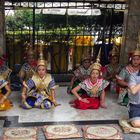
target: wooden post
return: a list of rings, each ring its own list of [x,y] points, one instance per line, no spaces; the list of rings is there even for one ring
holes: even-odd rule
[[[125,64],[128,62],[128,53],[136,48],[136,44],[138,43],[138,32],[140,29],[140,1],[138,0],[128,0],[128,12],[127,10],[124,14],[124,31],[122,41],[121,51],[120,58],[120,63]]]
[[[4,12],[5,14],[4,9],[4,0],[0,0],[0,55],[6,52],[4,51],[6,50],[5,47],[5,16]]]

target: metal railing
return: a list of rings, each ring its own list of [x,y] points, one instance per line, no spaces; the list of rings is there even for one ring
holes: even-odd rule
[[[119,23],[114,23],[116,17],[119,12],[115,12],[116,9],[123,10],[126,8],[125,2],[109,1],[104,2],[100,0],[92,1],[81,1],[83,0],[75,2],[75,5],[72,5],[72,1],[65,2],[61,1],[58,6],[58,2],[50,2],[52,3],[46,2],[30,2],[28,1],[24,2],[10,1],[7,3],[5,3],[5,9],[17,9],[28,8],[33,10],[33,20],[32,25],[25,29],[23,28],[6,28],[6,45],[9,65],[12,69],[16,63],[23,63],[23,52],[25,47],[24,45],[26,41],[31,42],[34,48],[38,44],[41,39],[47,44],[46,50],[51,56],[50,73],[68,73],[70,69],[75,69],[76,65],[80,63],[79,59],[86,50],[84,44],[78,49],[76,42],[76,38],[79,36],[83,37],[88,36],[93,37],[94,47],[91,43],[87,46],[88,50],[92,56],[96,55],[97,50],[99,45],[103,47],[102,56],[102,65],[106,64],[108,61],[107,57],[108,53],[112,46],[111,39],[117,36],[121,36],[122,32],[123,25],[123,21],[117,22]],[[52,15],[47,17],[49,21],[45,24],[41,24],[37,25],[36,22],[36,18],[35,9],[48,8],[72,8],[70,7],[79,8],[86,8],[87,6],[92,9],[96,8],[100,8],[102,12],[102,15],[97,17],[91,16],[86,17],[72,16],[67,15],[59,16],[59,18],[64,20],[58,20],[58,24],[54,24],[57,20],[50,20],[57,17],[56,15]],[[70,55],[69,52],[70,48],[73,48],[72,60],[69,59]],[[72,46],[71,44],[72,41]]]

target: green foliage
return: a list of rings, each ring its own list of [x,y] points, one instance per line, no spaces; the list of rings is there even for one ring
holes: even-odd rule
[[[32,11],[30,10],[17,10],[15,13],[15,15],[18,25],[19,23],[18,27],[31,26],[32,24],[32,17],[33,19]]]
[[[93,27],[99,27],[99,26],[103,27],[104,25],[106,26],[110,26],[111,22],[111,14],[112,16],[111,10],[103,10],[102,8],[102,14],[99,16],[77,16],[59,15],[49,15],[40,13],[35,15],[35,28],[36,32],[38,29],[39,31],[43,30],[43,32],[47,31],[48,32],[54,32],[58,33],[59,32],[63,34],[68,33],[64,31],[68,26],[71,32],[72,33],[73,33],[73,29],[77,29],[76,30],[78,34],[78,28],[82,29],[82,27],[85,27],[89,29]],[[8,31],[17,30],[25,30],[26,33],[27,28],[30,28],[31,31],[33,24],[33,10],[28,9],[24,9],[22,10],[15,10],[15,11],[14,15],[10,15],[6,17],[6,23],[8,30]],[[114,12],[113,14],[112,21],[113,25],[122,24],[123,22],[123,13],[119,12]]]
[[[7,28],[14,29],[16,28],[16,21],[14,16],[7,16],[6,19],[6,24]]]
[[[33,18],[32,14],[32,10],[28,10],[24,9],[25,10],[15,10],[14,15],[10,15],[6,17],[6,24],[9,29],[9,30],[14,29],[20,29],[18,28],[23,29],[25,27],[33,26],[32,25],[32,18]]]
[[[50,30],[44,31],[46,30],[39,31],[35,31],[35,34],[38,35],[54,34],[61,35],[59,34],[63,35],[67,35],[68,34],[68,30],[66,28],[62,28],[61,30],[58,28],[54,29],[56,30]],[[8,36],[9,35],[14,35],[12,34],[17,35],[21,35],[21,31],[22,33],[22,35],[29,35],[33,33],[32,31],[27,30],[19,31],[21,30],[17,31],[19,30],[16,30],[12,31],[8,31],[6,32]],[[71,32],[69,33],[73,34],[71,35],[76,34],[76,30],[74,28],[70,28]]]

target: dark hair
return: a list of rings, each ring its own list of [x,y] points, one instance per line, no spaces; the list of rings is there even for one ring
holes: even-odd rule
[[[137,76],[140,76],[140,71],[139,69]]]

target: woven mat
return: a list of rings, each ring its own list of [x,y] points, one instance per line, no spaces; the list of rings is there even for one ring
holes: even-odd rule
[[[72,138],[76,138],[74,139],[82,137],[81,135],[81,131],[76,126],[72,124],[68,125],[47,125],[43,127],[43,129],[46,139],[61,139]]]
[[[4,129],[3,140],[37,140],[37,128],[33,127],[35,128],[21,127],[19,128],[8,128]]]
[[[140,133],[140,128],[136,128],[132,127],[128,120],[119,120],[119,123],[121,127],[125,134],[126,133]]]
[[[84,138],[87,139],[97,139],[101,140],[105,139],[110,140],[121,140],[123,139],[122,135],[121,130],[120,130],[118,125],[93,125],[91,126],[84,126],[83,128]]]

